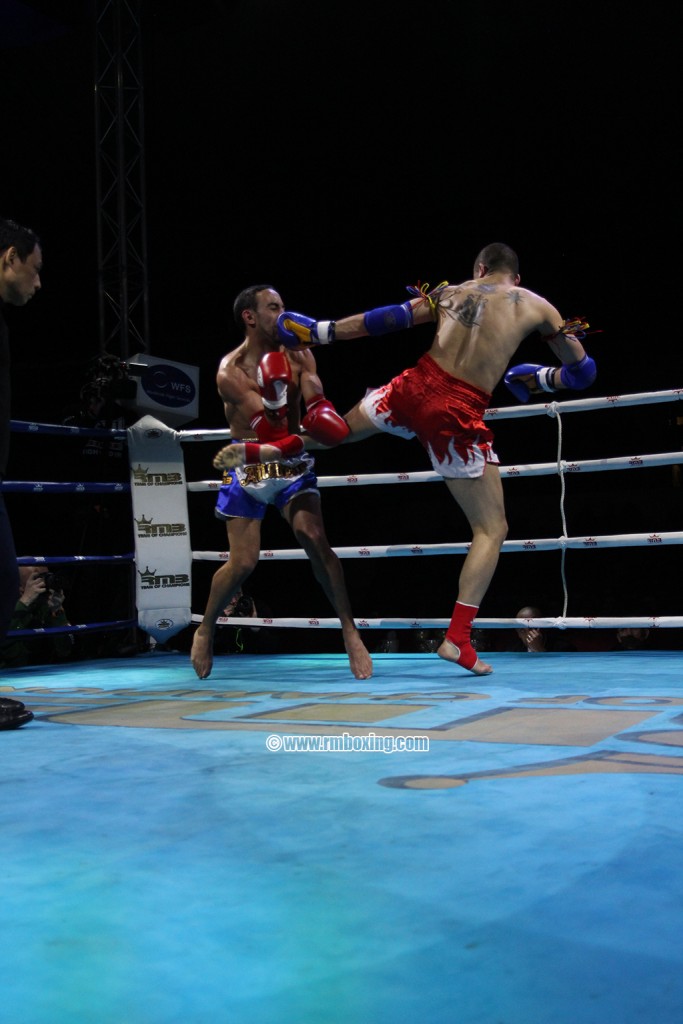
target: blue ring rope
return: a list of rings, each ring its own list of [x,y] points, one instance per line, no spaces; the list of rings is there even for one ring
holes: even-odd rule
[[[10,427],[12,432],[23,433],[50,434],[64,436],[74,436],[116,439],[127,439],[127,433],[125,429],[111,428],[86,428],[74,426],[48,424],[16,420],[10,420]]]
[[[126,483],[38,482],[3,481],[0,485],[0,490],[4,493],[41,493],[45,494],[66,493],[130,493],[130,484]]]
[[[77,633],[89,631],[109,629],[121,629],[133,627],[138,625],[136,618],[127,620],[116,620],[109,622],[102,622],[87,624],[81,624],[33,629],[7,630],[6,637],[14,637],[38,635],[51,635]]]
[[[17,557],[17,561],[18,565],[36,565],[59,564],[93,562],[121,562],[134,563],[134,553],[114,555],[107,556],[103,555],[82,556],[80,555],[72,556],[23,556]]]

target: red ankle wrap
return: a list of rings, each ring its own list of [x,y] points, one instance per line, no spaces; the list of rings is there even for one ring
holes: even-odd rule
[[[450,624],[445,638],[459,649],[460,654],[457,660],[458,664],[467,669],[471,670],[477,661],[478,656],[470,641],[472,623],[479,607],[456,602]]]

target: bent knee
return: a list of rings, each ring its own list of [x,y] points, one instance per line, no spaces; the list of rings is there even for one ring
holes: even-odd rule
[[[315,526],[308,526],[302,529],[300,528],[294,531],[295,538],[302,548],[307,552],[311,551],[321,553],[331,551],[330,545],[324,530]]]
[[[242,581],[253,573],[259,561],[259,553],[252,555],[246,555],[242,554],[236,557],[231,553],[228,561],[223,568],[231,573],[232,576]]]

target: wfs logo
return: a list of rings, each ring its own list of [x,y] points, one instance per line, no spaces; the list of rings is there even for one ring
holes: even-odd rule
[[[182,485],[183,481],[182,474],[178,473],[152,472],[138,464],[132,471],[134,486],[159,486]]]
[[[190,582],[190,578],[188,574],[173,574],[169,573],[163,574],[157,574],[157,570],[151,570],[147,566],[144,571],[137,570],[140,577],[141,587],[142,590],[148,590],[162,588],[166,588],[189,587]]]
[[[141,377],[141,386],[146,395],[157,403],[170,408],[183,408],[194,401],[196,393],[195,385],[189,376],[176,366],[165,364],[157,364],[148,367]]]
[[[187,536],[187,531],[185,523],[173,523],[153,524],[153,518],[147,520],[144,515],[139,519],[135,518],[138,528],[138,538],[163,537],[170,537]]]

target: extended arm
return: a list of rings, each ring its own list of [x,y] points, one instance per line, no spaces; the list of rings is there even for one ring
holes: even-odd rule
[[[410,289],[417,297],[403,303],[380,307],[336,321],[316,321],[302,314],[286,311],[278,317],[278,331],[281,342],[290,349],[301,349],[316,345],[355,339],[368,336],[379,336],[412,327],[435,319],[435,304],[429,293],[411,287]]]

